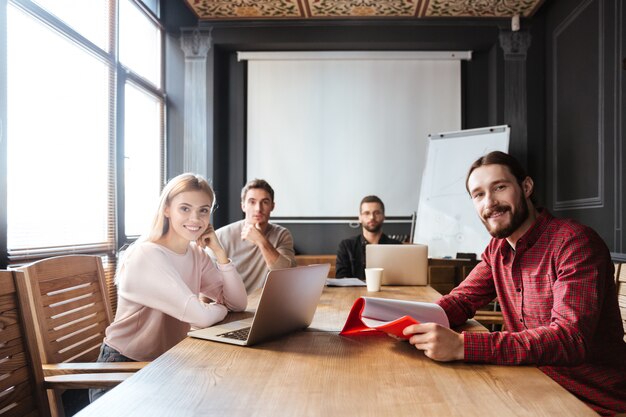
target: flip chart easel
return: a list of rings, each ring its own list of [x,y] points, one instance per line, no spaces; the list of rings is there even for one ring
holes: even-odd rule
[[[429,135],[427,157],[423,175],[415,231],[413,238],[414,243],[428,244],[430,258],[455,257],[457,252],[476,253],[479,257],[490,240],[490,236],[477,216],[465,187],[465,181],[468,170],[472,163],[481,156],[495,150],[508,152],[510,130],[508,126],[496,126],[483,128],[433,134]]]

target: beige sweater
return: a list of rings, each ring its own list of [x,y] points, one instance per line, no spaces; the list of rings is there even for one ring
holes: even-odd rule
[[[216,233],[227,255],[233,262],[242,278],[248,293],[264,285],[266,275],[269,270],[287,268],[296,266],[295,255],[292,236],[288,229],[271,223],[266,227],[265,237],[276,249],[280,254],[276,261],[268,268],[260,250],[255,244],[241,239],[241,234],[245,221],[241,220],[218,229]]]
[[[247,305],[247,296],[241,278],[232,263],[216,266],[207,254],[192,242],[184,255],[178,254],[158,244],[150,242],[144,242],[133,248],[131,253],[126,256],[117,277],[118,283],[118,306],[114,322],[106,329],[105,343],[131,359],[139,361],[149,361],[153,360],[185,338],[191,326],[202,328],[210,326],[224,319],[228,311],[243,311]],[[216,303],[206,304],[199,300],[198,294],[204,294]]]

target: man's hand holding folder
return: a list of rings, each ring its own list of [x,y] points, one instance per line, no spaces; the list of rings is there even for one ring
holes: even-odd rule
[[[455,332],[449,328],[449,323],[446,315],[442,308],[436,304],[401,300],[366,297],[360,297],[354,302],[345,324],[340,334],[345,335],[351,335],[371,331],[382,331],[397,339],[407,340],[419,350],[423,350],[428,358],[441,361],[462,360],[464,355],[463,346],[463,335]]]
[[[360,297],[354,302],[345,324],[340,334],[347,335],[368,331],[382,331],[400,338],[407,339],[411,336],[403,335],[403,330],[408,326],[421,323],[434,322],[449,328],[448,319],[443,310],[437,304],[402,300],[367,297]]]

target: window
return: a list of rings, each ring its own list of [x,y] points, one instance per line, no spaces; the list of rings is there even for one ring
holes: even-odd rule
[[[160,65],[161,55],[161,33],[158,27],[137,6],[132,0],[120,0],[120,61],[126,67],[132,69],[135,73],[148,80],[155,86],[160,87],[161,83],[161,69]]]
[[[107,64],[52,29],[15,7],[9,7],[8,12],[8,94],[7,155],[8,249],[14,255],[27,254],[45,247],[63,247],[75,245],[106,245],[109,238],[107,231],[109,122],[110,118],[109,99],[111,72]]]
[[[35,0],[33,1],[57,18],[62,21],[79,34],[85,37],[103,50],[109,52],[111,35],[109,30],[110,26],[108,17],[111,13],[111,6],[114,0],[91,0],[87,1],[75,0]]]
[[[163,131],[164,103],[159,89],[161,85],[161,54],[162,34],[153,17],[131,0],[119,0],[120,64],[131,72],[124,80],[124,138],[124,191],[125,235],[127,239],[135,237],[146,231],[151,222],[151,216],[157,203],[162,183],[163,173]]]
[[[131,236],[145,232],[145,212],[152,213],[164,179],[164,132],[165,94],[161,86],[163,30],[152,10],[158,10],[158,2],[151,1],[147,8],[141,2],[132,0],[91,0],[87,2],[75,0],[11,0],[1,3],[0,18],[7,17],[6,33],[0,32],[0,38],[6,36],[6,59],[0,59],[1,66],[6,62],[6,93],[0,87],[0,107],[6,97],[7,196],[6,207],[6,248],[1,248],[11,265],[64,253],[101,253],[111,279],[115,268],[115,251]],[[117,43],[126,58],[120,59],[116,47]],[[0,58],[4,58],[4,50],[0,47]]]
[[[161,135],[162,101],[131,83],[127,83],[125,90],[125,146],[124,159],[125,173],[124,177],[125,191],[125,228],[127,236],[136,236],[146,231],[150,227],[153,213],[158,203],[162,175],[160,171],[155,169],[162,161]]]

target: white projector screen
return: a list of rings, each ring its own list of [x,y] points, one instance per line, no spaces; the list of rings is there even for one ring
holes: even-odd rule
[[[248,59],[247,132],[247,179],[264,178],[271,184],[277,195],[273,217],[352,217],[358,214],[358,204],[365,195],[376,194],[385,202],[387,216],[407,216],[417,211],[422,173],[426,160],[428,133],[459,130],[461,126],[461,79],[459,59],[397,59],[382,59],[379,52],[375,59],[314,59]]]

